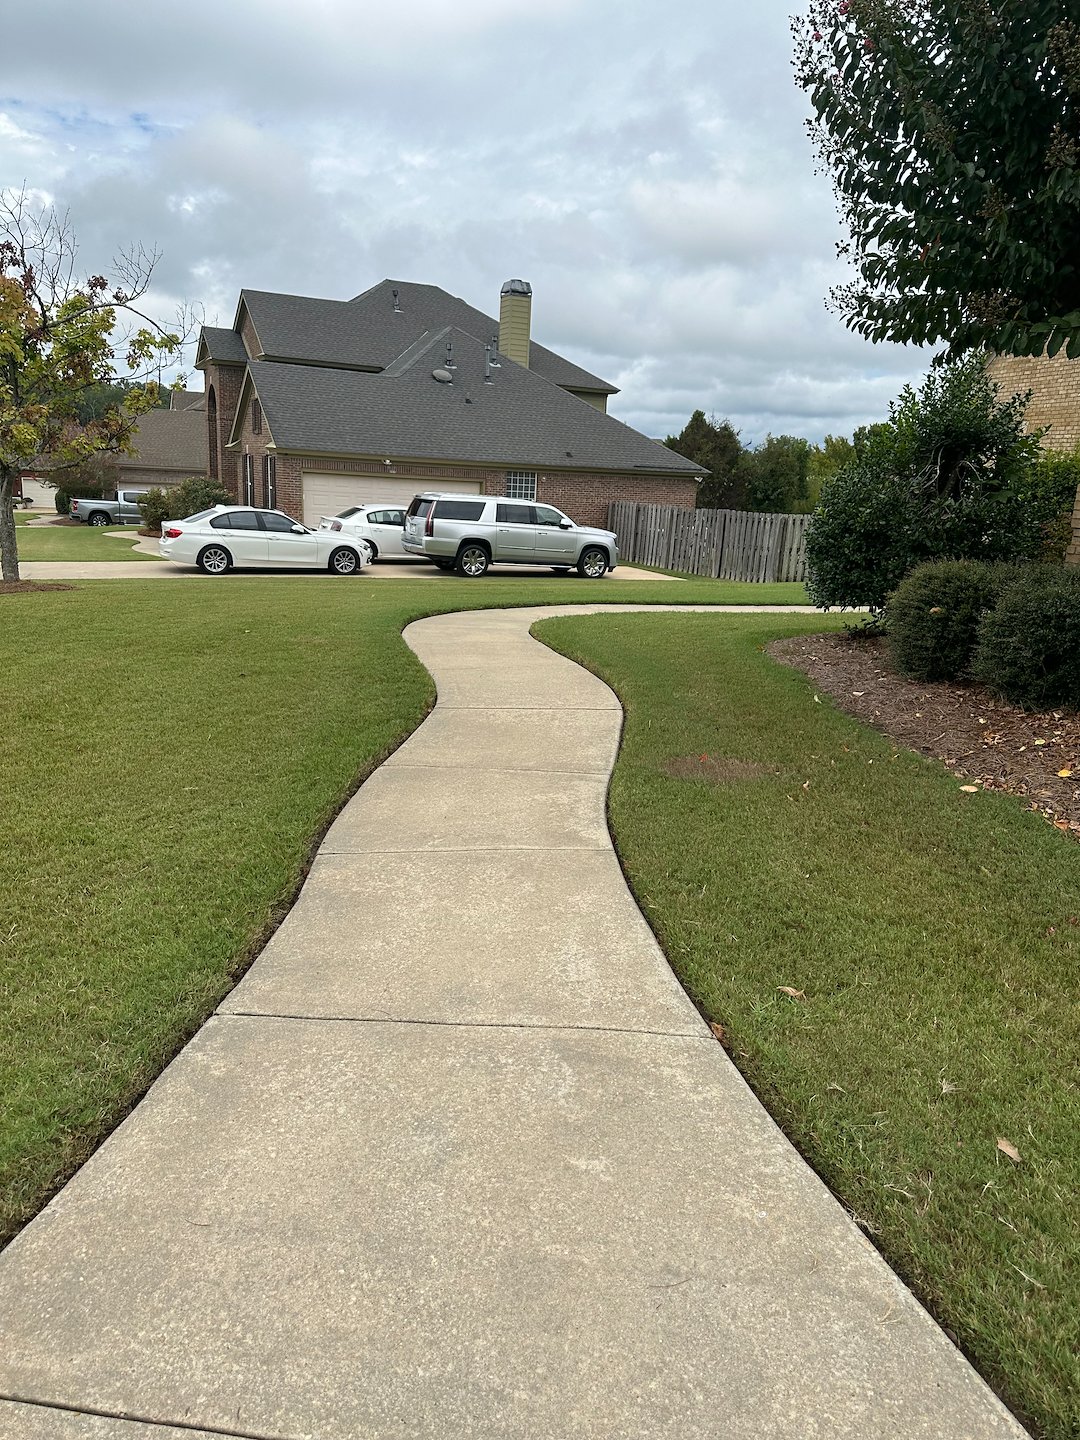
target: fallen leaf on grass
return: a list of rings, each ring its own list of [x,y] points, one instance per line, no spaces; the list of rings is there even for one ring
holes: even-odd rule
[[[709,1027],[714,1036],[722,1045],[726,1045],[727,1041],[726,1033],[723,1025],[717,1022],[710,1022]]]
[[[978,793],[979,787],[975,785],[963,785],[959,787],[962,792],[969,793]]]
[[[996,1143],[997,1149],[1003,1153],[1015,1163],[1020,1163],[1021,1157],[1017,1149],[1007,1140],[999,1137]]]
[[[783,993],[795,999],[806,999],[805,991],[789,986],[781,986],[777,988],[780,993]]]

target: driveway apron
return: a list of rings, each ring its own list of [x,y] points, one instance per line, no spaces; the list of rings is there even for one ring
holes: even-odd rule
[[[348,803],[325,838],[297,904],[240,984],[108,1141],[0,1258],[0,1433],[40,1440],[151,1440],[195,1433],[280,1440],[356,1440],[360,1437],[681,1440],[986,1440],[1025,1434],[910,1294],[766,1115],[681,990],[627,889],[605,825],[605,795],[622,725],[618,701],[601,681],[528,637],[541,615],[639,607],[577,607],[450,614],[413,623],[404,636],[438,683],[434,712]]]

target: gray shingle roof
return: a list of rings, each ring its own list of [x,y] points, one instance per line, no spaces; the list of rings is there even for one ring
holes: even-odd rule
[[[451,325],[485,344],[498,330],[499,322],[436,286],[387,279],[349,301],[336,301],[250,290],[241,291],[240,307],[247,308],[267,360],[291,360],[331,367],[343,366],[376,370],[389,365],[424,336]],[[614,394],[616,387],[533,341],[530,348],[530,368],[559,386]],[[398,289],[400,310],[394,311],[393,289]]]
[[[135,466],[182,471],[186,474],[205,473],[208,465],[208,436],[206,412],[202,409],[169,410],[159,408],[147,412],[138,419],[133,438],[135,454],[117,456],[119,466]]]
[[[378,374],[272,362],[252,362],[247,369],[275,444],[281,450],[343,455],[383,455],[490,463],[525,468],[543,466],[617,471],[642,470],[689,475],[701,473],[701,467],[571,395],[536,372],[503,358],[490,385],[483,383],[484,343],[463,331],[455,329],[435,333],[426,346],[416,347],[408,364],[393,373]],[[438,383],[431,372],[443,363],[446,338],[452,338],[456,367],[453,384]]]
[[[236,330],[205,326],[201,327],[199,351],[201,356],[204,349],[208,358],[222,363],[245,364],[248,357],[241,337]]]

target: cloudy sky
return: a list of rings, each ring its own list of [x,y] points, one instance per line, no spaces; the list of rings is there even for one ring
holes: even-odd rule
[[[654,436],[678,431],[695,408],[730,418],[748,442],[772,432],[819,438],[881,417],[901,386],[924,371],[929,356],[909,349],[871,345],[848,333],[822,302],[840,273],[834,249],[839,234],[829,182],[817,174],[803,124],[806,102],[791,80],[788,0],[354,0],[190,0],[173,8],[123,0],[37,0],[5,17],[0,72],[0,188],[27,184],[70,212],[86,266],[97,270],[117,248],[135,240],[161,249],[154,303],[165,317],[179,299],[203,306],[208,323],[231,324],[241,286],[346,299],[385,277],[434,283],[495,314],[501,282],[513,275],[533,283],[533,336],[620,386],[611,413]]]

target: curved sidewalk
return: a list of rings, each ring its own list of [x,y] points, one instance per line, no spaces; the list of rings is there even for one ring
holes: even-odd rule
[[[682,992],[626,887],[605,826],[605,795],[622,723],[617,699],[601,681],[528,637],[529,624],[546,615],[657,607],[582,606],[450,614],[413,623],[404,636],[438,682],[438,703],[426,721],[364,785],[329,830],[296,906],[237,988],[80,1173],[0,1257],[0,1433],[40,1440],[182,1440],[210,1434],[266,1440],[452,1439],[603,1440],[1000,1440],[1024,1433],[901,1284],[768,1118]]]

